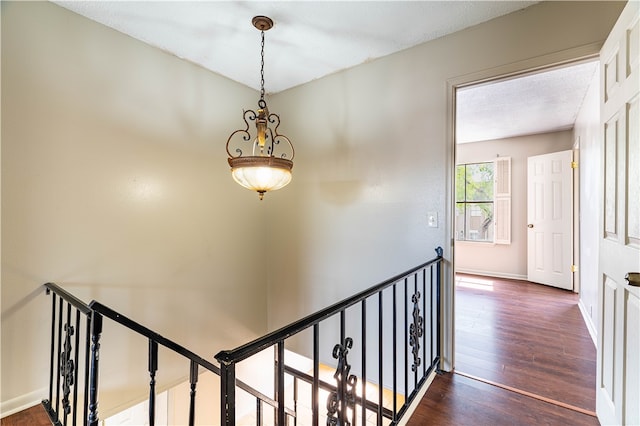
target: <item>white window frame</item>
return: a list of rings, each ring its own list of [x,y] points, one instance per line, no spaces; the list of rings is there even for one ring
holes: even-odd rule
[[[511,197],[512,191],[511,176],[512,172],[511,165],[511,157],[497,157],[493,162],[494,181],[493,204],[493,224],[494,228],[493,237],[493,241],[476,241],[469,239],[466,234],[464,239],[455,239],[459,242],[481,242],[487,244],[507,245],[511,244]],[[456,167],[463,165],[486,163],[488,161],[477,161],[468,163],[458,164]]]

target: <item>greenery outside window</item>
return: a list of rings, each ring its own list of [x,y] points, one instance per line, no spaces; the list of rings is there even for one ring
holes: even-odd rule
[[[494,242],[494,162],[489,162],[456,165],[456,212],[455,225],[456,239],[464,241]]]

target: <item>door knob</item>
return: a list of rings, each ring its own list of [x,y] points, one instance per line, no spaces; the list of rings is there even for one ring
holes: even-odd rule
[[[528,224],[527,226],[528,228],[532,228],[535,226],[532,224]]]
[[[631,273],[631,272],[626,274],[625,279],[626,280],[628,285],[634,286],[636,287],[640,287],[640,273],[636,272]]]

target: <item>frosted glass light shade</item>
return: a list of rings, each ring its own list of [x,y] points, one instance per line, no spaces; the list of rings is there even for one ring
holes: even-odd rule
[[[239,157],[229,158],[228,161],[231,168],[233,179],[239,184],[248,189],[258,192],[261,200],[265,192],[276,190],[285,186],[292,180],[292,172],[293,162],[287,159],[272,157],[251,156],[247,157]]]

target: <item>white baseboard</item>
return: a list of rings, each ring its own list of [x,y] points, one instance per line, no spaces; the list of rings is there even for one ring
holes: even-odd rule
[[[424,397],[427,391],[431,385],[437,374],[435,369],[427,378],[426,382],[425,382],[412,402],[407,409],[402,418],[398,423],[399,426],[405,426],[420,403]]]
[[[25,410],[41,403],[47,393],[47,388],[43,388],[20,396],[9,400],[0,402],[0,418],[3,418],[21,411]]]
[[[597,332],[594,324],[584,305],[582,300],[580,299],[578,303],[578,306],[580,310],[586,325],[595,347],[597,348]]]
[[[492,277],[510,279],[527,281],[527,276],[525,275],[505,273],[492,271],[487,271],[470,269],[460,268],[456,268],[456,273],[461,273],[474,275],[487,276]]]

